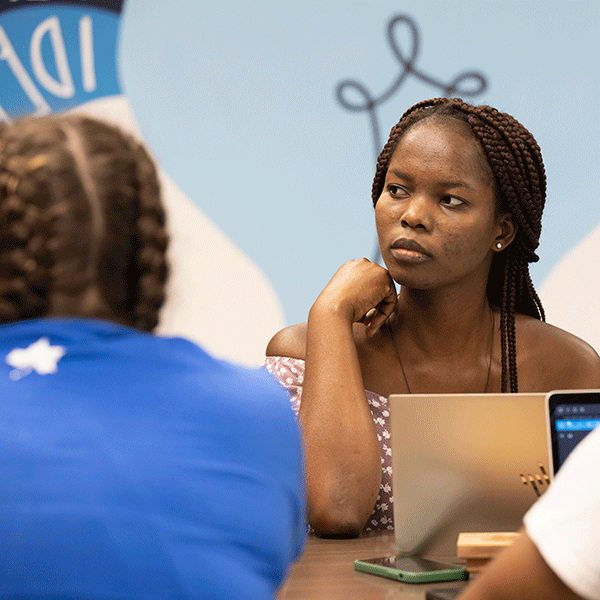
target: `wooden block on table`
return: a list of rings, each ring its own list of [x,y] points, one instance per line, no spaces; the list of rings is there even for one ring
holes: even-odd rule
[[[514,540],[518,537],[519,533],[515,532],[464,532],[459,534],[457,544],[457,556],[461,558],[472,559],[488,559],[493,557],[503,549],[512,544]]]
[[[470,574],[481,573],[487,565],[492,559],[490,558],[467,558],[465,567]]]

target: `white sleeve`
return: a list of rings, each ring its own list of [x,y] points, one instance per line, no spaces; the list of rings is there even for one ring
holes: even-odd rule
[[[548,565],[564,583],[576,593],[589,600],[600,600],[600,426],[581,441],[571,453],[547,491],[525,515],[524,522],[527,532]]]

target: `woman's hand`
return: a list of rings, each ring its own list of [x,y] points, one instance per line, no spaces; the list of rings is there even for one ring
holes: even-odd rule
[[[397,296],[394,282],[387,270],[379,265],[364,258],[348,261],[341,266],[316,300],[315,305],[334,311],[338,311],[345,316],[349,323],[362,322],[366,327],[366,335],[371,336],[383,325],[395,308],[397,303]]]

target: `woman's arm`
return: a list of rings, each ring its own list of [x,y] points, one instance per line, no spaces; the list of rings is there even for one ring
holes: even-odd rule
[[[375,505],[381,480],[381,462],[379,445],[367,400],[353,332],[353,324],[363,320],[373,306],[379,309],[367,317],[367,333],[372,334],[384,323],[396,304],[395,288],[387,270],[365,259],[344,264],[320,295],[310,310],[306,332],[304,384],[299,414],[305,450],[309,521],[316,533],[322,535],[358,535],[365,525]],[[267,354],[280,354],[285,350],[275,339],[267,349]]]
[[[562,582],[547,564],[528,535],[524,530],[512,545],[499,555],[474,582],[467,587],[464,593],[459,596],[458,600],[581,600],[580,596],[576,594]]]

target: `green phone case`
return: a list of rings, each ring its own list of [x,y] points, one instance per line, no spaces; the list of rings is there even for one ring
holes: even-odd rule
[[[408,583],[426,583],[459,580],[466,580],[468,577],[468,571],[463,567],[458,567],[440,570],[418,572],[404,571],[382,565],[378,565],[366,562],[357,558],[354,562],[355,570],[389,578]]]

